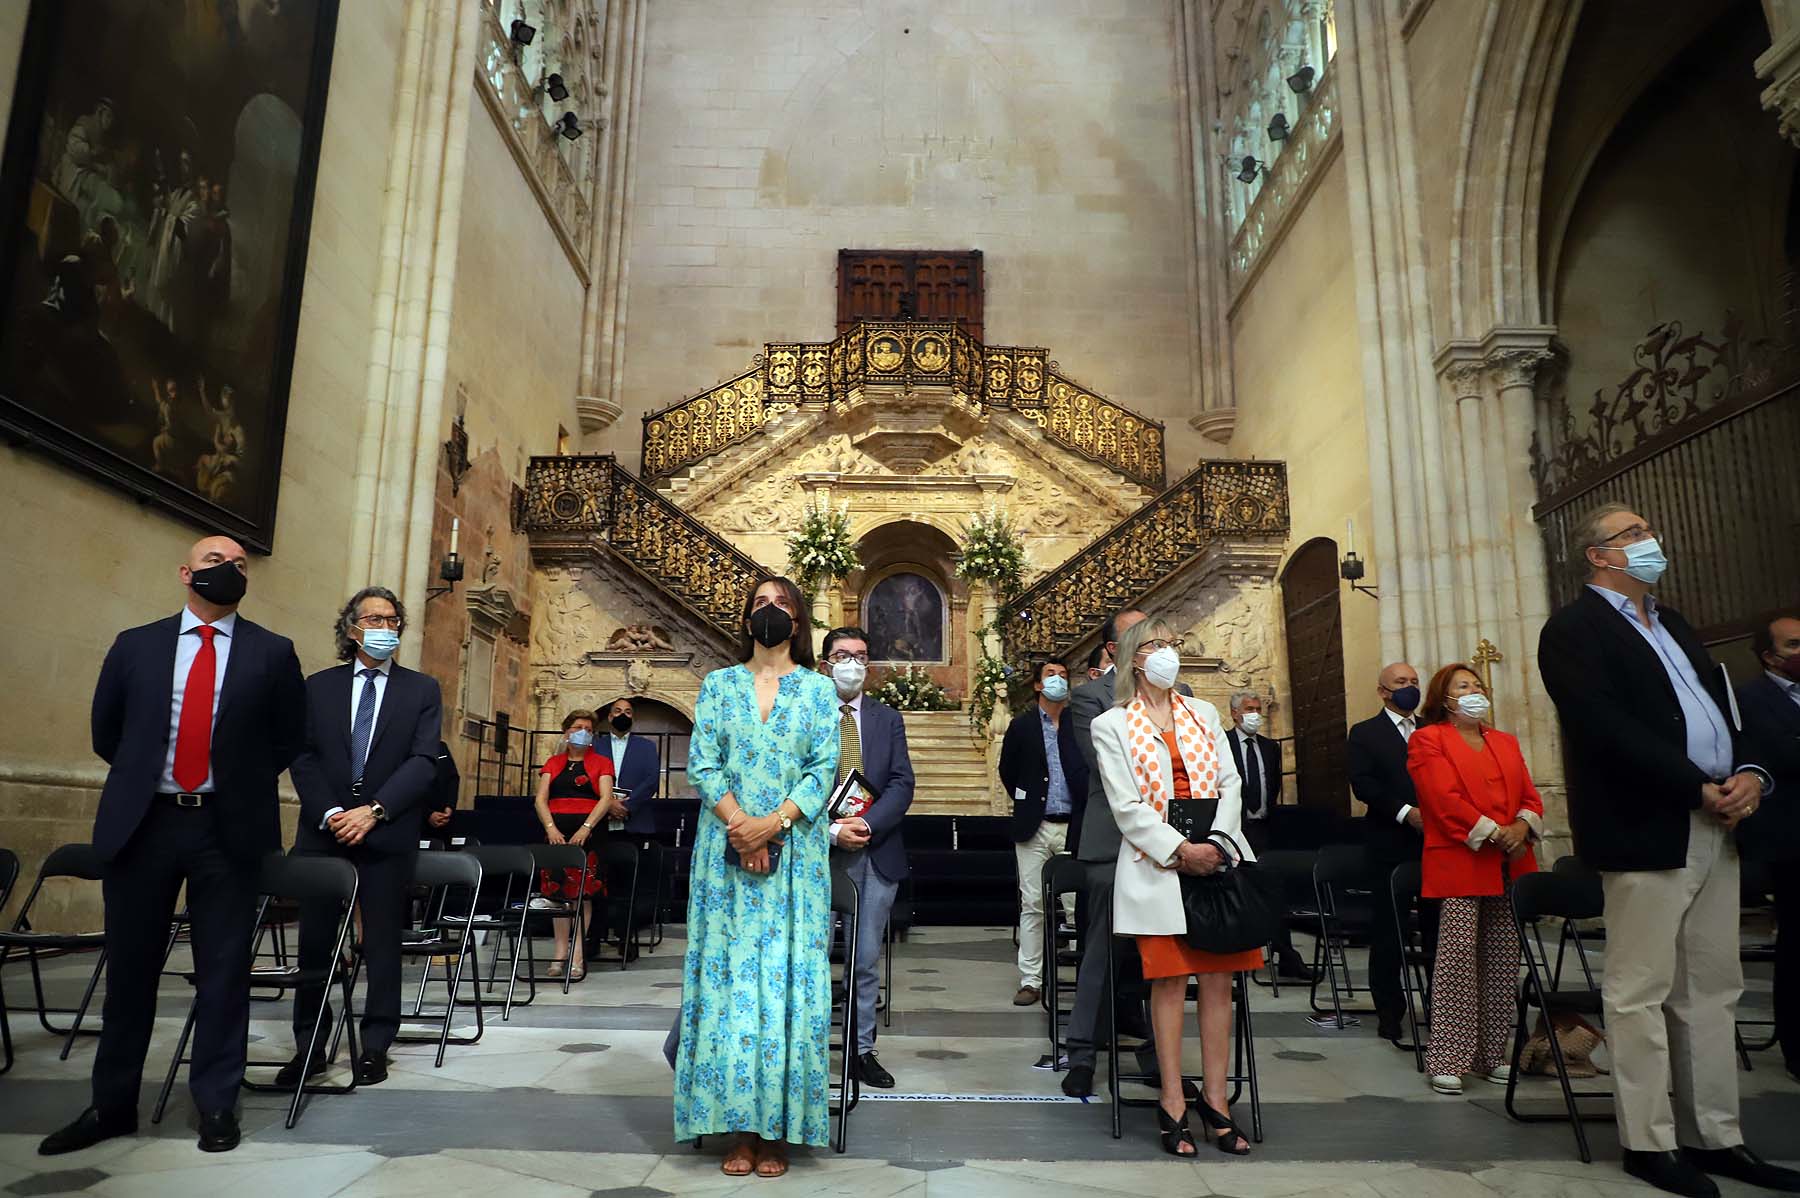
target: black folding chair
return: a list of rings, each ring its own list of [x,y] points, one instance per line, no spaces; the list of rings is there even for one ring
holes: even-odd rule
[[[509,1020],[513,1005],[529,1005],[536,995],[536,984],[528,977],[520,978],[520,964],[527,940],[525,929],[527,905],[537,871],[530,851],[523,845],[473,845],[462,849],[480,862],[486,896],[478,902],[475,915],[467,921],[476,934],[491,934],[495,937],[485,988],[489,994],[499,985],[498,966],[508,955],[502,945],[511,941],[510,970],[504,1001],[484,997],[479,988],[473,1002],[485,1006],[500,1006],[503,1021]],[[448,925],[464,917],[455,912],[440,910],[439,918]],[[519,1000],[515,994],[520,980],[527,981],[527,996]],[[491,900],[496,883],[500,888],[498,900]]]
[[[1390,874],[1389,883],[1398,939],[1401,950],[1401,978],[1405,994],[1408,1026],[1417,1072],[1425,1073],[1425,1042],[1420,1029],[1429,1026],[1432,979],[1430,969],[1435,950],[1425,943],[1417,909],[1421,900],[1422,870],[1419,861],[1408,861],[1396,867]]]
[[[33,931],[30,916],[47,880],[62,878],[100,882],[104,866],[90,844],[66,844],[54,850],[48,855],[10,930],[0,931],[0,974],[15,951],[25,956],[31,969],[37,1019],[49,1034],[64,1037],[60,1059],[67,1060],[77,1034],[96,1035],[99,1030],[82,1027],[107,961],[104,931],[70,933]],[[40,964],[41,958],[91,951],[98,954],[78,1007],[50,1007],[45,994]],[[4,991],[0,989],[0,1041],[4,1041],[5,1071],[14,1061]],[[68,1027],[57,1027],[49,1017],[54,1013],[74,1016]],[[16,880],[19,865],[15,855],[11,867]]]
[[[1770,865],[1765,861],[1745,859],[1741,864],[1740,890],[1742,911],[1759,913],[1773,919],[1773,895],[1774,881]],[[1774,1019],[1738,1019],[1734,1032],[1741,1066],[1746,1071],[1753,1069],[1749,1053],[1765,1051],[1773,1047],[1778,1038]],[[1775,965],[1776,945],[1772,940],[1740,943],[1740,965]],[[1746,1038],[1745,1029],[1767,1029],[1767,1035],[1755,1038]],[[1800,929],[1786,929],[1784,935],[1795,935]]]
[[[442,1067],[448,1044],[469,1045],[478,1042],[485,1030],[479,957],[473,939],[475,917],[484,870],[476,850],[456,852],[420,851],[415,859],[414,882],[438,893],[437,909],[422,930],[423,935],[403,937],[400,949],[403,958],[424,958],[426,962],[411,1016],[402,1016],[402,1023],[431,1023],[439,1025],[435,1036],[396,1036],[396,1043],[437,1043],[435,1066]],[[474,1009],[477,1027],[473,1035],[453,1036],[451,1031],[466,970],[473,963],[467,975],[475,992],[470,1002]],[[424,999],[435,961],[441,961],[447,993],[442,1014],[424,1011]],[[460,900],[466,890],[467,907],[449,914],[449,903]]]
[[[1366,941],[1373,915],[1369,892],[1369,862],[1363,845],[1333,844],[1319,849],[1313,875],[1321,948],[1316,956],[1324,965],[1315,975],[1309,997],[1310,1006],[1316,1014],[1334,1013],[1338,1029],[1345,1027],[1345,1015],[1377,1014],[1373,1007],[1350,1008],[1344,1004],[1355,997],[1356,992],[1347,954],[1353,936]],[[1318,994],[1321,974],[1331,990],[1331,1007],[1320,1006]]]
[[[897,885],[895,899],[890,909],[888,921],[884,928],[882,974],[879,986],[877,1008],[881,1015],[883,1029],[890,1027],[894,1008],[893,968],[895,943],[906,940],[906,932],[912,923],[911,874],[901,878]]]
[[[339,1038],[347,1034],[352,1060],[360,1056],[351,995],[356,966],[345,968],[343,962],[350,945],[359,883],[354,865],[333,855],[272,853],[260,865],[259,898],[248,985],[285,992],[313,985],[320,986],[321,997],[305,1044],[295,1046],[300,1060],[335,1059]],[[271,918],[281,918],[272,904],[276,899],[294,904],[337,902],[342,910],[333,949],[324,968],[303,969],[298,963],[259,965],[257,954]],[[189,1063],[187,1049],[193,1031],[198,1003],[197,992],[190,1006],[152,1116],[152,1123],[162,1122],[181,1064]],[[296,1126],[305,1094],[344,1094],[355,1090],[354,1078],[345,1084],[308,1083],[303,1075],[294,1086],[285,1125],[289,1130]],[[334,982],[340,989],[341,1008],[334,1021],[329,1053],[319,1051]],[[279,1068],[288,1062],[284,1059],[248,1060],[245,1068]],[[284,1087],[245,1080],[244,1088],[260,1092],[281,1092]],[[197,979],[192,970],[181,975],[193,986]]]
[[[1591,1164],[1592,1156],[1582,1122],[1614,1119],[1612,1113],[1582,1112],[1578,1100],[1612,1098],[1611,1091],[1574,1091],[1556,1030],[1555,1016],[1566,1013],[1603,1019],[1602,993],[1591,977],[1580,940],[1575,942],[1587,983],[1580,987],[1559,988],[1551,982],[1549,966],[1537,928],[1542,919],[1598,919],[1603,915],[1604,899],[1598,876],[1584,877],[1572,873],[1536,872],[1516,878],[1509,889],[1510,905],[1526,965],[1526,978],[1519,992],[1511,1070],[1504,1103],[1508,1115],[1518,1122],[1547,1122],[1566,1118],[1573,1130],[1582,1162]],[[1528,1037],[1527,1018],[1532,1008],[1542,1013],[1548,1034],[1548,1045],[1563,1096],[1566,1115],[1520,1113],[1515,1104],[1524,1045]]]
[[[636,922],[638,889],[643,852],[638,842],[619,836],[609,836],[594,848],[600,875],[608,883],[608,894],[595,896],[595,904],[604,903],[609,919],[615,909],[622,910],[623,922],[619,927],[617,936],[618,952],[616,956],[595,952],[586,956],[586,967],[615,963],[624,971],[637,956],[638,930]],[[624,898],[617,898],[611,893],[613,884],[621,879],[625,881]]]
[[[841,962],[841,977],[833,979],[833,1037],[827,1051],[839,1051],[840,1059],[836,1103],[830,1108],[837,1124],[832,1146],[837,1154],[846,1153],[848,1116],[860,1100],[860,1081],[853,1076],[858,1034],[858,1020],[855,984],[859,922],[859,892],[843,871],[833,869],[831,873],[831,909],[836,919],[842,946],[841,952],[832,952],[833,964]]]
[[[4,908],[9,901],[20,871],[20,863],[16,853],[7,849],[0,849],[0,910]],[[0,1074],[8,1072],[14,1064],[14,1051],[9,1024],[5,1015],[4,992],[0,987],[0,1046],[4,1059],[0,1061]],[[0,949],[0,964],[4,963],[4,951]]]
[[[1248,973],[1240,971],[1233,976],[1234,1033],[1233,1068],[1226,1080],[1233,1085],[1227,1101],[1234,1105],[1248,1086],[1251,1108],[1250,1139],[1261,1144],[1263,1132],[1252,1020],[1249,999]],[[1121,1072],[1119,1034],[1116,1013],[1119,995],[1117,975],[1117,938],[1112,934],[1111,913],[1106,916],[1106,964],[1108,993],[1115,997],[1108,1005],[1108,1076],[1111,1101],[1112,1138],[1121,1139],[1123,1134],[1122,1107],[1145,1107],[1159,1104],[1159,1099],[1127,1098],[1121,1096],[1120,1083],[1150,1084],[1153,1080],[1150,1074]],[[1191,981],[1187,988],[1187,1001],[1197,1001],[1197,988]],[[1183,1074],[1183,1081],[1201,1084],[1201,1076]]]
[[[1593,985],[1593,978],[1588,966],[1584,949],[1588,946],[1604,946],[1606,939],[1606,932],[1603,924],[1596,922],[1591,926],[1584,926],[1584,921],[1567,919],[1562,923],[1555,964],[1550,977],[1551,989],[1559,987],[1566,955],[1571,946],[1577,947],[1580,962],[1589,985]],[[1572,855],[1566,855],[1553,862],[1552,872],[1558,875],[1591,880],[1596,887],[1600,884],[1598,873]]]
[[[535,990],[536,983],[561,983],[563,994],[567,994],[572,983],[570,963],[573,959],[573,946],[585,945],[586,925],[583,898],[570,899],[527,896],[524,922],[528,979]],[[581,846],[538,844],[529,847],[536,871],[544,871],[560,882],[570,869],[579,872],[579,893],[585,896],[588,879],[592,877],[586,849]],[[571,954],[560,975],[540,975],[536,968],[535,942],[546,921],[556,918],[570,919],[573,923],[570,933]],[[538,905],[531,905],[541,897],[543,901]]]
[[[1314,937],[1313,970],[1316,978],[1321,971],[1322,940],[1317,937],[1318,919],[1313,874],[1318,854],[1316,850],[1295,850],[1271,849],[1258,856],[1257,863],[1263,876],[1279,887],[1282,898],[1282,925],[1288,932],[1303,931]],[[1273,997],[1280,997],[1279,967],[1275,943],[1266,946],[1267,980],[1253,974],[1250,980],[1270,988]]]
[[[1067,852],[1047,858],[1041,871],[1045,918],[1042,957],[1047,985],[1044,991],[1052,1071],[1060,1072],[1066,1049],[1064,1033],[1073,1010],[1073,999],[1081,957],[1074,936],[1060,934],[1059,921],[1063,895],[1081,893],[1085,890],[1086,872],[1082,864]],[[1066,1007],[1062,1001],[1065,988],[1071,999]]]

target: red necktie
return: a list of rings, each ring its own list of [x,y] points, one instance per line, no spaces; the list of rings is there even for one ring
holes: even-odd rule
[[[204,784],[210,772],[209,764],[216,668],[216,657],[213,641],[216,629],[209,625],[200,625],[195,630],[203,640],[191,666],[184,688],[173,769],[174,780],[184,792],[191,792]]]

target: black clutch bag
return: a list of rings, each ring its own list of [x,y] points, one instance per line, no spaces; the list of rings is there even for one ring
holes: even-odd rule
[[[1280,904],[1256,863],[1244,859],[1241,847],[1226,833],[1210,830],[1200,839],[1229,845],[1237,857],[1226,851],[1226,864],[1207,876],[1179,875],[1186,922],[1185,938],[1190,947],[1225,956],[1269,945],[1279,928]]]
[[[1218,806],[1218,800],[1190,799],[1174,799],[1168,805],[1168,821],[1171,826],[1182,833],[1186,840],[1196,843],[1204,841],[1211,830]]]

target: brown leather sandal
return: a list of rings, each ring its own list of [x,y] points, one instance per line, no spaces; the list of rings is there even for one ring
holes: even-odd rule
[[[770,1179],[778,1178],[786,1174],[789,1168],[785,1147],[775,1141],[764,1141],[758,1150],[755,1172],[758,1177]]]
[[[757,1163],[757,1151],[752,1139],[744,1138],[728,1151],[721,1162],[721,1170],[725,1175],[735,1177],[747,1177],[755,1170]]]

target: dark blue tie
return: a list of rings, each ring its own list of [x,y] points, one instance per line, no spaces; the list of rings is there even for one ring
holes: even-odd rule
[[[1244,790],[1244,806],[1247,813],[1252,816],[1259,815],[1262,809],[1261,755],[1259,745],[1255,737],[1246,736],[1241,741],[1245,765]]]
[[[374,668],[366,668],[357,672],[364,681],[353,723],[352,740],[352,755],[353,781],[361,779],[375,719],[377,694],[374,680],[380,671]]]

